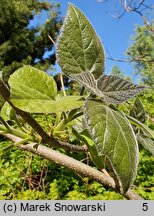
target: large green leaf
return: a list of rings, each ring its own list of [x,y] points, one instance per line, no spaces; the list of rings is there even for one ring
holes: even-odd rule
[[[66,75],[73,76],[73,75],[85,72],[89,72],[93,74],[96,79],[101,76],[104,70],[104,53],[102,45],[95,31],[88,20],[82,12],[76,7],[71,4],[70,3],[67,13],[63,26],[62,31],[58,39],[57,46],[57,60],[63,71]]]
[[[128,189],[134,180],[136,176],[138,163],[138,146],[136,138],[130,123],[124,115],[106,106],[102,102],[91,100],[87,100],[85,106],[85,111],[84,118],[89,132],[94,142],[95,142],[98,153],[98,155],[105,155],[110,162],[114,172],[117,180],[119,184],[121,193],[125,193]]]
[[[19,99],[11,99],[11,102],[18,108],[24,111],[32,113],[55,113],[68,111],[82,106],[84,102],[84,100],[82,97],[78,96],[66,96],[68,97],[63,97],[60,99],[54,100],[48,99],[50,100],[44,99],[39,99],[38,97],[30,99],[31,98],[25,99],[27,98]]]
[[[18,98],[19,99],[24,99],[22,98],[29,99],[34,99],[38,98],[43,100],[47,100],[54,99],[57,94],[57,87],[55,82],[53,78],[44,72],[37,69],[33,67],[29,66],[24,66],[12,74],[9,80],[9,84],[11,88],[11,98],[14,99]]]
[[[11,94],[10,100],[16,107],[24,111],[26,111],[32,113],[54,113],[66,111],[77,108],[83,105],[83,98],[79,96],[70,96],[64,97],[57,95],[57,87],[55,82],[53,78],[48,75],[44,72],[29,66],[24,66],[24,67],[18,70],[10,77],[9,82]]]

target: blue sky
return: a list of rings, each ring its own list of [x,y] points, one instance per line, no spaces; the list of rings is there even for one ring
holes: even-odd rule
[[[114,18],[113,15],[116,15],[115,6],[115,0],[109,0],[105,3],[100,3],[96,0],[58,0],[54,2],[59,2],[61,6],[61,16],[65,16],[68,6],[68,2],[72,3],[78,7],[87,17],[91,23],[94,27],[97,33],[101,39],[105,49],[106,54],[109,58],[109,54],[112,58],[121,59],[127,59],[126,54],[127,48],[131,45],[133,41],[131,39],[134,34],[134,31],[137,24],[143,24],[142,20],[140,16],[134,13],[127,13],[120,19]],[[129,75],[135,83],[136,81],[137,83],[138,77],[134,75],[134,70],[133,66],[128,63],[123,63],[115,62],[110,60],[106,60],[106,68],[105,73],[108,74],[113,66],[113,65],[117,65],[125,75]],[[59,71],[60,69],[56,64],[56,70]],[[152,0],[147,1],[150,3],[152,3]]]

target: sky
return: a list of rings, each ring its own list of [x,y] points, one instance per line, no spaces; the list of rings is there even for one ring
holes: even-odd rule
[[[117,12],[115,8],[115,0],[109,0],[105,2],[107,3],[102,3],[101,0],[68,0],[70,1],[64,0],[57,0],[54,2],[59,2],[61,6],[60,8],[61,16],[65,16],[67,11],[68,5],[69,2],[73,4],[79,8],[87,17],[90,21],[101,40],[105,49],[106,57],[111,57],[115,59],[119,59],[126,60],[127,58],[126,53],[128,48],[133,42],[132,38],[135,34],[135,29],[138,24],[142,26],[143,22],[140,16],[134,13],[126,13],[122,18],[118,19],[116,18]],[[106,59],[106,66],[105,73],[108,74],[113,66],[117,65],[125,76],[130,76],[133,81],[137,83],[139,79],[139,76],[135,76],[134,72],[134,68],[132,64],[126,63],[121,63]],[[56,63],[55,67],[57,72],[61,71]],[[148,0],[148,3],[153,3],[153,0]]]

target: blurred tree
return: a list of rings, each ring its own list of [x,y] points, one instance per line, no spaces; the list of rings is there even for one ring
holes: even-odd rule
[[[114,65],[111,70],[110,74],[113,75],[120,76],[118,77],[124,78],[124,77],[121,70],[120,70],[118,66]]]
[[[122,78],[126,80],[131,81],[131,78],[129,76],[125,76],[122,72],[118,66],[114,65],[111,70],[110,75],[114,75]]]
[[[148,29],[146,25],[142,25],[144,26],[138,26],[136,29],[136,34],[134,38],[134,42],[132,46],[129,48],[127,53],[128,53],[130,60],[130,61],[134,61],[135,66],[136,70],[136,73],[141,75],[142,79],[142,81],[146,84],[147,84],[153,88],[154,88],[154,32],[149,29]],[[154,29],[154,22],[152,26]]]
[[[6,81],[11,73],[12,74],[13,72],[24,64],[29,64],[38,67],[42,69],[49,69],[50,65],[54,64],[55,60],[54,48],[52,43],[48,37],[48,34],[55,40],[62,24],[62,18],[58,17],[59,13],[59,4],[53,4],[46,1],[32,0],[1,0],[0,3],[0,59],[0,71],[3,70],[3,77]],[[30,23],[37,15],[42,13],[43,12],[48,19],[43,24],[39,25],[31,26]],[[48,56],[44,54],[49,51]]]

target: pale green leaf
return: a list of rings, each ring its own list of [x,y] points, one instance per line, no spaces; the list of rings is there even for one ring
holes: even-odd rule
[[[152,139],[148,138],[144,138],[139,134],[137,134],[137,139],[138,141],[143,147],[149,151],[154,155],[154,141]]]
[[[33,98],[31,100],[30,98],[26,99],[27,98],[21,99],[11,99],[11,102],[18,108],[24,111],[32,113],[55,113],[68,111],[82,106],[84,102],[84,100],[82,97],[78,96],[69,96],[65,97],[61,97],[63,98],[57,100]]]
[[[53,78],[45,73],[46,72],[41,71],[30,66],[24,66],[24,67],[18,70],[10,77],[9,82],[11,94],[10,100],[16,107],[24,111],[32,113],[54,113],[66,111],[77,108],[83,105],[83,98],[79,96],[69,96],[65,97],[58,95],[57,94],[57,87],[55,82]]]
[[[5,102],[5,103],[2,108],[0,112],[0,116],[2,117],[4,121],[7,121],[13,119],[11,120],[15,119],[15,113],[14,109],[10,106],[8,102]]]
[[[99,156],[104,155],[107,157],[111,164],[117,180],[120,187],[121,193],[125,193],[133,182],[136,176],[138,163],[138,146],[136,138],[130,123],[124,115],[106,106],[102,102],[91,100],[87,100],[85,107],[85,111],[84,118],[89,132],[94,142],[95,142],[97,151]]]
[[[37,98],[43,100],[47,100],[54,99],[57,94],[57,87],[55,82],[53,78],[45,73],[45,72],[39,70],[33,67],[29,66],[24,66],[12,74],[9,80],[9,84],[11,88],[11,99],[35,99]]]
[[[105,57],[102,45],[95,31],[90,23],[83,13],[76,7],[70,3],[67,13],[63,26],[62,31],[58,39],[57,46],[57,60],[63,71],[66,75],[71,76],[85,72],[89,72],[93,74],[96,79],[101,76],[104,70],[104,61]]]

